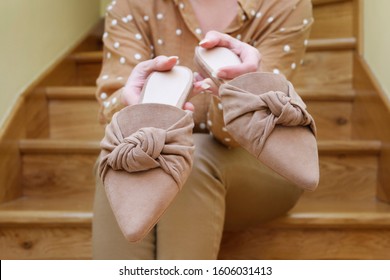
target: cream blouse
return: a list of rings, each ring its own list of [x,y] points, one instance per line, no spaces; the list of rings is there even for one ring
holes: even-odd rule
[[[150,59],[158,55],[179,56],[180,64],[188,67],[195,71],[193,60],[194,48],[204,36],[189,0],[117,0],[108,5],[105,20],[105,31],[103,37],[104,48],[102,69],[97,81],[97,91],[96,96],[101,106],[100,115],[100,122],[105,123],[110,121],[113,114],[124,107],[120,99],[120,94],[134,66],[141,61]],[[310,29],[313,22],[311,0],[237,0],[239,8],[236,17],[224,32],[257,48],[262,56],[261,65],[262,71],[285,75],[289,80],[301,63],[308,41]],[[222,107],[217,97],[210,98],[209,94],[199,94],[190,100],[195,106],[194,118],[195,122],[195,132],[210,132],[220,141],[228,146],[235,146],[234,142],[225,129],[222,118]]]

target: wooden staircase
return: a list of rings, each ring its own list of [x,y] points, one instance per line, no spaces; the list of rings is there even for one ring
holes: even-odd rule
[[[312,193],[306,193],[293,210],[285,216],[268,224],[240,232],[225,232],[220,255],[220,259],[390,259],[390,204],[377,200],[390,201],[390,181],[388,169],[390,162],[388,125],[390,114],[385,102],[381,99],[357,50],[359,43],[358,24],[360,3],[356,0],[313,0],[315,22],[304,63],[293,82],[315,119],[318,127],[321,179],[319,189]],[[94,96],[96,79],[100,71],[102,56],[100,38],[102,33],[101,24],[66,57],[57,64],[28,90],[17,105],[9,121],[1,131],[0,182],[0,259],[91,259],[91,227],[94,186],[93,167],[99,151],[99,142],[103,135],[103,129],[97,122],[98,105]]]

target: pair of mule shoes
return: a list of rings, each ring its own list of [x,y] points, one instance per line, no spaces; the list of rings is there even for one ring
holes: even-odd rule
[[[101,143],[99,174],[105,188],[106,194],[120,229],[128,241],[135,242],[142,240],[159,220],[181,189],[190,174],[193,162],[194,145],[192,135],[194,125],[191,112],[181,110],[192,89],[193,77],[192,71],[182,66],[175,66],[172,70],[164,72],[154,72],[148,78],[142,91],[140,104],[127,107],[116,113],[106,128],[104,137]],[[289,82],[279,75],[268,73],[249,73],[228,81],[220,80],[213,74],[221,67],[241,63],[238,56],[226,48],[217,47],[209,50],[197,46],[195,53],[195,63],[203,77],[210,77],[218,85],[226,128],[233,138],[244,148],[265,165],[303,189],[314,190],[318,184],[319,176],[318,154],[316,141],[314,120],[306,110],[305,105]]]

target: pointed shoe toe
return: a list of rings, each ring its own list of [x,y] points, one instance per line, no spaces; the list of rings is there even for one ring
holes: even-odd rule
[[[228,131],[241,146],[267,166],[299,187],[306,190],[315,190],[319,181],[319,170],[318,151],[316,139],[316,129],[314,120],[307,111],[305,105],[290,83],[282,76],[271,73],[248,73],[226,83],[221,86],[220,92],[224,115],[224,120]]]

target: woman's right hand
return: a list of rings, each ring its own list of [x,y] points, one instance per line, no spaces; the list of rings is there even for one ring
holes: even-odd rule
[[[261,71],[261,55],[257,49],[250,45],[226,34],[215,31],[208,31],[204,38],[199,44],[202,48],[210,49],[216,47],[226,47],[235,53],[241,59],[242,63],[237,65],[221,67],[216,74],[219,78],[228,80],[233,79],[241,75],[251,72]],[[207,91],[218,96],[218,88],[210,78],[200,77],[194,81],[194,90],[198,93],[203,91]]]
[[[255,72],[260,70],[261,66],[261,55],[258,50],[254,47],[248,44],[230,36],[226,34],[215,31],[208,31],[204,38],[199,44],[202,48],[210,49],[216,47],[225,47],[229,49],[241,58],[242,63],[238,65],[221,67],[216,74],[218,78],[225,79],[232,79],[244,74],[251,72]]]
[[[153,59],[141,62],[135,66],[131,73],[130,77],[129,77],[122,93],[121,98],[123,103],[129,106],[134,105],[139,103],[142,90],[146,81],[148,77],[152,72],[159,71],[169,71],[176,65],[178,61],[178,57],[176,56],[166,57],[168,56],[158,56]],[[188,102],[184,104],[183,110],[187,110],[194,111],[194,106]]]

